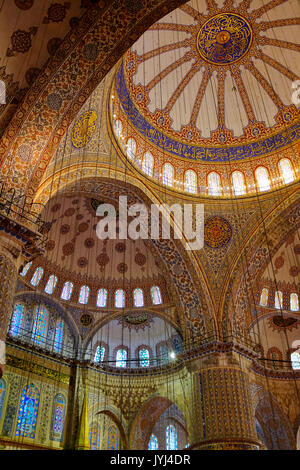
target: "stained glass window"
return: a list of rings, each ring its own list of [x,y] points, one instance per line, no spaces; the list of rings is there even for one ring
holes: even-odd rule
[[[120,289],[118,289],[115,293],[115,307],[118,308],[124,308],[125,304],[125,294],[124,290]]]
[[[124,349],[120,349],[117,351],[116,358],[116,367],[122,367],[122,368],[126,367],[127,355],[127,351]]]
[[[168,163],[166,163],[163,167],[163,184],[164,184],[171,187],[173,186],[174,174],[174,169],[172,165]]]
[[[4,379],[2,377],[0,380],[0,420],[1,418],[1,417],[4,405],[6,390],[6,383]]]
[[[263,288],[261,293],[260,300],[260,305],[263,306],[267,306],[268,302],[268,290],[267,288]]]
[[[98,423],[93,423],[90,425],[89,434],[89,439],[90,449],[93,450],[99,450],[100,446],[100,427]]]
[[[24,305],[18,303],[16,304],[15,304],[10,327],[10,334],[13,336],[18,336],[19,333],[22,326],[23,319],[24,315]]]
[[[148,449],[149,450],[158,450],[158,441],[157,437],[153,434],[152,433],[149,440]]]
[[[23,268],[22,272],[19,274],[24,277],[26,275],[30,268],[32,264],[32,260],[31,262],[28,262]]]
[[[299,309],[299,301],[298,294],[294,293],[291,293],[290,298],[290,310],[293,311],[298,311]]]
[[[55,275],[52,275],[50,276],[45,288],[45,292],[51,295],[53,293],[58,279],[57,278]]]
[[[136,288],[134,291],[134,306],[137,307],[143,307],[144,305],[144,301],[143,290],[139,288]]]
[[[63,320],[59,319],[56,324],[54,342],[54,351],[56,352],[60,352],[62,348],[64,331],[64,324]]]
[[[276,291],[275,294],[275,308],[278,309],[282,309],[283,305],[283,295],[281,291]]]
[[[139,350],[139,363],[140,367],[149,367],[150,363],[150,354],[148,349],[144,348]]]
[[[134,139],[133,138],[129,138],[127,142],[126,149],[126,153],[128,157],[129,158],[133,160],[134,160],[136,152],[136,143]]]
[[[197,178],[196,173],[192,170],[188,170],[185,172],[184,183],[184,187],[185,191],[195,194],[197,191]]]
[[[31,282],[32,285],[36,287],[39,283],[41,281],[44,271],[44,269],[42,267],[38,267],[35,271],[30,282]]]
[[[38,413],[40,394],[37,388],[32,384],[24,387],[22,391],[19,408],[16,428],[15,435],[34,439]]]
[[[97,298],[97,302],[96,303],[98,307],[105,307],[107,302],[107,290],[103,288],[102,288],[98,290]]]
[[[110,426],[108,430],[107,451],[108,450],[118,450],[119,448],[119,437],[117,428],[114,426]]]
[[[116,120],[114,124],[114,126],[115,132],[118,137],[120,137],[122,133],[122,122],[120,120]]]
[[[295,179],[295,177],[294,172],[290,161],[288,158],[284,158],[279,161],[279,167],[285,184],[288,184],[294,181]]]
[[[265,191],[270,190],[270,182],[268,170],[264,167],[258,167],[255,171],[255,176],[257,184],[259,191]]]
[[[79,302],[81,304],[87,304],[89,296],[89,294],[90,290],[88,286],[82,286],[80,290],[79,297],[78,303]]]
[[[65,397],[61,394],[57,394],[54,399],[53,408],[52,420],[51,431],[51,437],[50,435],[51,440],[54,440],[61,441],[63,436],[64,425],[66,406],[66,401]]]
[[[208,191],[209,195],[216,196],[222,195],[221,194],[221,183],[220,176],[219,174],[215,172],[212,172],[208,174]]]
[[[162,303],[162,299],[160,289],[158,286],[153,286],[151,289],[151,293],[152,301],[154,305],[157,305]]]
[[[64,284],[62,292],[61,297],[63,300],[70,300],[73,289],[73,283],[72,283],[68,281]]]
[[[177,432],[174,426],[172,425],[168,425],[166,429],[166,449],[169,450],[177,450],[178,446],[177,445]]]
[[[243,173],[239,171],[234,171],[232,174],[232,181],[233,191],[236,196],[242,195],[246,193],[245,179]]]
[[[105,347],[103,346],[98,345],[95,352],[94,358],[94,362],[102,362],[104,359],[105,351]]]
[[[293,368],[295,370],[299,370],[300,368],[300,352],[298,351],[296,351],[291,354],[292,369]]]
[[[46,331],[48,314],[47,309],[43,306],[37,306],[35,310],[35,314],[33,327],[32,334],[32,340],[37,344],[44,344],[46,341]]]
[[[168,360],[168,348],[166,344],[164,343],[165,344],[161,344],[159,348],[159,352],[160,360],[162,363],[166,363]]]
[[[152,154],[148,151],[147,151],[144,156],[142,163],[142,171],[146,174],[151,177],[153,176],[154,158]]]

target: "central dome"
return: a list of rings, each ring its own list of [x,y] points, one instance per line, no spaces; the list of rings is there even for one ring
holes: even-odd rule
[[[231,13],[223,13],[215,16],[206,21],[199,31],[197,39],[197,49],[202,59],[208,62],[216,65],[221,64],[228,64],[233,63],[242,58],[250,48],[252,39],[252,31],[248,22],[239,15]]]

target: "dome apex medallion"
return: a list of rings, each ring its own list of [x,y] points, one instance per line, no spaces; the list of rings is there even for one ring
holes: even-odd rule
[[[201,27],[197,36],[197,49],[202,59],[210,64],[221,65],[231,64],[239,60],[247,53],[251,46],[252,40],[252,30],[250,24],[241,16],[234,13],[220,13],[207,20]]]

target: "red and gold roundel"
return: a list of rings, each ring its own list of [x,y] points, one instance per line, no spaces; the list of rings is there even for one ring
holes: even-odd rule
[[[204,227],[204,238],[205,244],[212,248],[222,248],[228,244],[231,238],[232,234],[232,230],[231,226],[228,221],[224,218],[219,216],[214,216],[206,220]]]

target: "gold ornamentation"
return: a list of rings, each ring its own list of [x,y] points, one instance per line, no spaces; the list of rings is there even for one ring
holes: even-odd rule
[[[96,127],[97,115],[95,111],[88,111],[83,113],[76,122],[73,128],[72,133],[72,142],[73,146],[77,148],[81,148],[85,146],[91,139]]]

